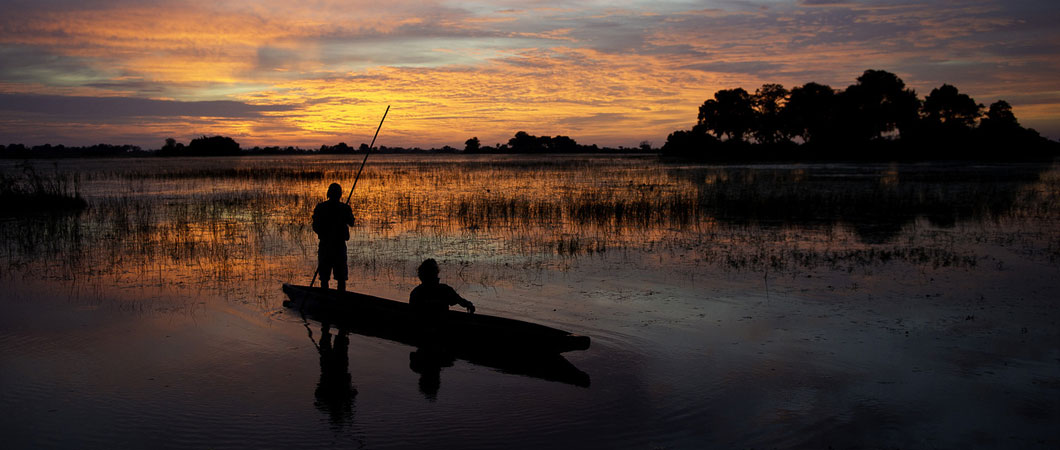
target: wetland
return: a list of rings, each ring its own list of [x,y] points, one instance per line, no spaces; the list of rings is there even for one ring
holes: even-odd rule
[[[37,212],[23,202],[0,211],[0,279],[4,287],[0,320],[0,429],[14,448],[190,447],[537,448],[547,445],[581,448],[1052,448],[1060,443],[1060,330],[1057,326],[1060,250],[1060,170],[1056,163],[782,164],[728,165],[661,162],[652,155],[431,155],[371,155],[350,202],[357,221],[348,244],[351,290],[404,301],[417,282],[416,266],[427,257],[439,260],[443,280],[473,302],[481,313],[532,321],[592,337],[592,348],[563,355],[587,380],[571,383],[458,358],[436,367],[427,392],[415,347],[377,337],[351,334],[348,341],[282,307],[281,283],[308,284],[315,268],[316,240],[308,218],[332,181],[350,187],[360,159],[334,155],[84,159],[0,162],[5,192],[62,191],[82,202]]]

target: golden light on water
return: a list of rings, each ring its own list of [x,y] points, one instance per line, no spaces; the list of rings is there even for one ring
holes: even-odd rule
[[[411,277],[415,263],[429,256],[471,264],[490,277],[510,277],[527,264],[559,270],[578,261],[601,261],[643,253],[665,270],[695,271],[707,267],[800,272],[820,265],[857,267],[903,257],[915,264],[976,264],[956,246],[924,248],[915,242],[966,216],[1003,228],[1008,220],[1052,220],[1051,202],[1057,191],[1055,169],[1007,184],[937,183],[915,177],[902,179],[907,167],[884,166],[856,174],[828,167],[734,168],[670,166],[637,158],[488,156],[468,157],[377,155],[363,174],[351,202],[357,221],[349,246],[351,270],[367,276]],[[251,158],[247,159],[115,161],[64,162],[58,169],[84,178],[82,190],[93,206],[78,216],[60,217],[42,233],[31,221],[32,233],[13,224],[5,229],[9,257],[36,261],[26,268],[62,278],[121,286],[172,285],[206,289],[275,290],[275,280],[299,280],[312,274],[316,243],[308,218],[332,181],[350,189],[359,162],[344,157]],[[976,236],[985,224],[945,231]]]

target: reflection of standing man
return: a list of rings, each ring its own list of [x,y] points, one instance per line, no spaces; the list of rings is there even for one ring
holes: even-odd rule
[[[329,187],[327,193],[327,201],[319,203],[314,210],[312,218],[312,228],[319,238],[318,257],[318,271],[321,281],[321,286],[327,290],[330,278],[334,275],[337,290],[345,291],[348,271],[346,255],[347,251],[346,242],[350,236],[348,227],[355,225],[351,207],[340,201],[342,189],[338,183],[332,183]]]
[[[348,331],[340,328],[333,342],[329,324],[323,323],[318,347],[321,373],[315,394],[317,408],[329,415],[332,423],[340,425],[351,421],[353,414],[353,400],[357,393],[356,389],[352,386],[352,377],[349,371],[349,362],[348,358],[349,338]]]

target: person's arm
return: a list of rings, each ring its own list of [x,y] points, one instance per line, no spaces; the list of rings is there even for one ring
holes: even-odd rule
[[[355,218],[352,212],[352,208],[348,205],[346,205],[346,215],[347,217],[345,218],[347,226],[354,226],[355,224]]]
[[[469,301],[460,296],[451,286],[445,285],[448,291],[448,295],[449,299],[448,303],[450,306],[457,305],[466,308],[469,313],[475,313],[475,307],[472,302]]]
[[[312,229],[317,235],[321,234],[322,230],[320,226],[320,205],[318,204],[314,209],[312,216],[312,220],[311,225]]]
[[[461,297],[459,298],[459,302],[458,304],[463,307],[466,308],[467,312],[473,314],[475,311],[475,306],[469,301]]]
[[[420,298],[419,291],[421,286],[417,286],[410,292],[409,301],[410,306],[414,309],[419,308]]]

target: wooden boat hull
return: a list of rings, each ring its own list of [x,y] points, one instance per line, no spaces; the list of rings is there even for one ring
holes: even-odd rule
[[[461,354],[476,355],[504,353],[522,356],[530,354],[540,355],[557,354],[568,351],[589,349],[590,338],[542,325],[511,319],[452,310],[447,312],[443,319],[429,330],[416,320],[408,303],[352,292],[342,292],[296,285],[284,284],[283,289],[290,299],[284,302],[284,306],[298,310],[316,320],[347,328],[357,333],[386,338],[419,347],[439,345]]]

